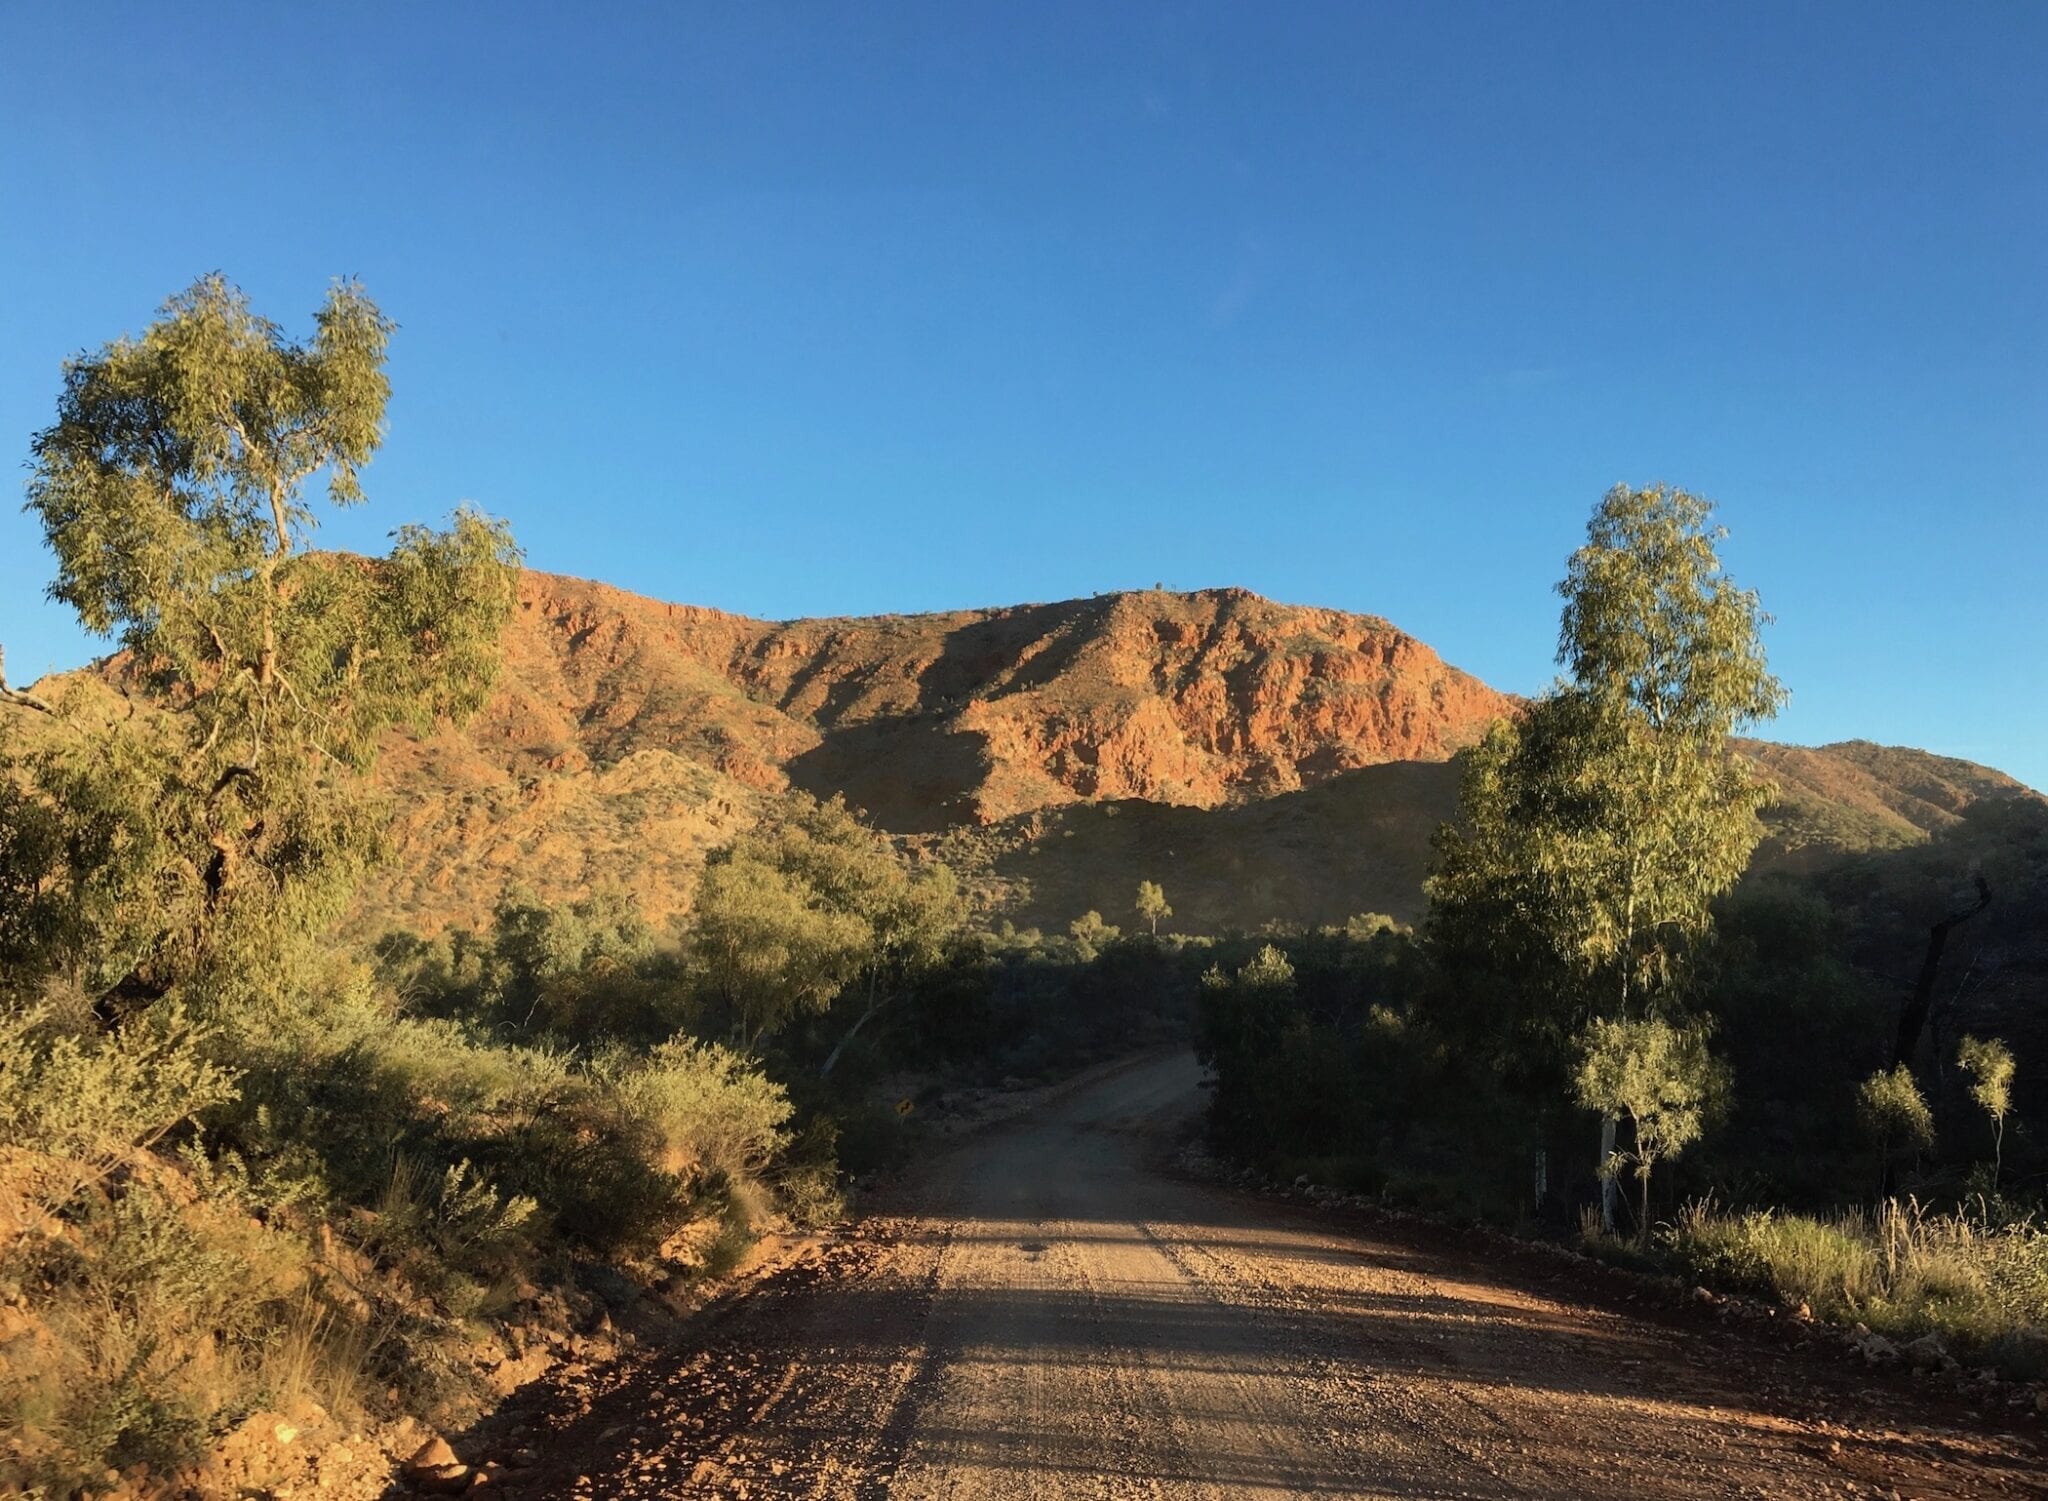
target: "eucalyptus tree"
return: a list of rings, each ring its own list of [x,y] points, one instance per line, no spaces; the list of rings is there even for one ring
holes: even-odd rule
[[[2006,1121],[2011,1109],[2012,1087],[2016,1072],[2016,1061],[2010,1047],[1998,1038],[1982,1039],[1966,1034],[1959,1045],[1958,1060],[1960,1067],[1970,1077],[1969,1094],[1990,1121],[1994,1132],[1994,1164],[1992,1184],[1995,1191],[2002,1172],[2002,1144]]]
[[[1148,922],[1153,936],[1157,936],[1159,921],[1173,916],[1173,909],[1169,904],[1162,887],[1158,883],[1147,880],[1138,884],[1134,905],[1134,910],[1139,917]]]
[[[848,991],[858,997],[859,1013],[830,1050],[820,1072],[830,1074],[848,1045],[897,998],[917,975],[939,962],[965,922],[965,904],[951,869],[936,861],[914,866],[883,834],[867,826],[837,797],[823,801],[793,793],[763,823],[712,855],[699,890],[690,946],[713,995],[725,1005],[740,1045],[749,1049],[799,1015],[825,1013]]]
[[[1432,938],[1449,966],[1490,973],[1492,998],[1511,1008],[1516,1032],[1546,1057],[1595,1018],[1636,1019],[1683,1011],[1693,960],[1712,932],[1712,901],[1739,879],[1762,833],[1757,815],[1770,789],[1727,744],[1735,729],[1775,714],[1785,692],[1767,668],[1758,597],[1738,587],[1720,566],[1711,503],[1680,489],[1617,487],[1602,499],[1558,589],[1564,600],[1557,659],[1570,675],[1514,723],[1499,724],[1466,761],[1458,821],[1440,834],[1430,889]],[[1616,1118],[1603,1114],[1600,1163],[1614,1155]],[[1612,1178],[1605,1209],[1612,1222]]]
[[[50,596],[72,607],[89,631],[118,640],[117,679],[138,697],[118,724],[76,722],[38,761],[40,797],[68,817],[125,823],[133,864],[122,921],[103,923],[101,950],[81,966],[102,996],[145,999],[200,976],[243,991],[275,971],[284,951],[334,913],[377,848],[379,821],[356,785],[389,728],[474,712],[495,676],[497,632],[512,606],[518,556],[504,525],[464,508],[445,532],[404,525],[379,560],[313,551],[315,480],[336,507],[362,502],[361,472],[383,441],[391,323],[355,282],[335,283],[303,341],[256,314],[240,290],[212,274],[169,301],[141,336],[121,338],[67,362],[55,422],[34,436],[28,498],[58,565]],[[73,860],[69,882],[89,886],[94,873]]]
[[[1877,1196],[1880,1204],[1890,1195],[1895,1151],[1909,1149],[1916,1154],[1934,1145],[1935,1131],[1932,1112],[1908,1065],[1898,1064],[1887,1070],[1878,1070],[1862,1081],[1857,1090],[1857,1115],[1862,1126],[1878,1149],[1879,1168]]]
[[[1735,730],[1775,715],[1787,695],[1765,662],[1760,601],[1724,573],[1715,548],[1726,530],[1711,523],[1712,504],[1679,489],[1623,487],[1607,493],[1558,590],[1565,600],[1558,652],[1587,725],[1578,764],[1570,767],[1575,807],[1560,866],[1581,895],[1570,940],[1587,971],[1607,976],[1616,1015],[1655,1008],[1683,990],[1689,953],[1711,930],[1711,902],[1740,878],[1762,834],[1757,817],[1771,789],[1726,743]]]
[[[1658,1162],[1678,1156],[1701,1135],[1728,1092],[1729,1076],[1726,1066],[1711,1055],[1703,1027],[1678,1027],[1660,1018],[1617,1020],[1595,1019],[1582,1033],[1580,1061],[1573,1080],[1578,1103],[1605,1116],[1625,1116],[1631,1125],[1631,1143],[1626,1151],[1611,1151],[1602,1164],[1602,1182],[1612,1182],[1624,1171],[1632,1171],[1639,1185],[1638,1243],[1649,1244],[1649,1196],[1652,1171]]]

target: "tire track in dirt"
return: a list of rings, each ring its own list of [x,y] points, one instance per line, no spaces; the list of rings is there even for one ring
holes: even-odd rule
[[[893,1192],[889,1213],[689,1328],[677,1348],[558,1380],[521,1429],[548,1460],[516,1493],[577,1498],[789,1497],[963,1501],[1177,1501],[1254,1496],[1628,1498],[1885,1495],[2013,1497],[2043,1495],[2038,1445],[1918,1391],[1879,1388],[1838,1361],[1626,1309],[1598,1279],[1539,1271],[1441,1232],[1352,1225],[1170,1175],[1156,1165],[1199,1101],[1192,1059],[1159,1059],[1093,1080],[922,1165]]]

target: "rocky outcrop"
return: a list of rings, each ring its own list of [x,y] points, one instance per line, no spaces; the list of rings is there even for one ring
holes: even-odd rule
[[[393,739],[376,773],[389,798],[394,859],[368,886],[356,919],[363,932],[477,922],[511,886],[561,901],[616,883],[656,922],[687,912],[705,853],[753,823],[765,800],[791,787],[845,797],[882,829],[933,849],[970,876],[982,901],[1021,921],[1063,923],[1080,910],[1123,903],[1136,879],[1171,879],[1190,931],[1267,920],[1339,920],[1360,910],[1418,914],[1431,832],[1454,805],[1456,774],[1445,762],[1518,702],[1444,662],[1425,644],[1378,617],[1278,604],[1240,589],[1132,592],[1056,603],[915,615],[769,622],[641,597],[597,583],[529,571],[502,643],[503,671],[485,710],[462,729]],[[1816,869],[1850,852],[1916,844],[1952,825],[1975,802],[2030,794],[2010,777],[1970,763],[1857,741],[1812,749],[1737,741],[1782,790],[1759,861],[1778,867]]]
[[[795,785],[822,796],[840,792],[890,832],[917,836],[980,827],[1063,806],[1129,798],[1201,809],[1243,805],[1391,761],[1444,760],[1514,702],[1440,660],[1426,645],[1376,617],[1279,605],[1242,590],[1131,593],[991,610],[774,623],[647,599],[591,582],[527,572],[504,644],[504,673],[486,710],[464,730],[395,744],[378,773],[394,799],[395,870],[373,896],[367,917],[431,927],[472,918],[510,884],[558,896],[617,879],[657,917],[685,910],[704,850],[750,822],[761,797]]]

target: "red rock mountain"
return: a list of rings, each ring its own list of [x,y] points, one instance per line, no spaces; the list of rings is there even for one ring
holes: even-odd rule
[[[393,798],[398,859],[369,895],[363,925],[474,923],[514,883],[559,900],[609,880],[625,884],[656,919],[686,912],[704,852],[754,821],[765,799],[789,787],[844,796],[885,830],[956,865],[989,910],[1028,925],[1060,926],[1091,906],[1120,921],[1139,878],[1166,883],[1180,929],[1197,932],[1280,919],[1330,923],[1367,909],[1418,917],[1431,832],[1455,806],[1454,755],[1516,702],[1445,663],[1423,643],[1378,618],[1281,605],[1240,590],[1126,593],[1060,603],[934,614],[772,623],[643,598],[599,584],[527,572],[492,702],[466,729],[396,743],[378,773]],[[1783,789],[1762,860],[1808,866],[1848,851],[1915,843],[1947,825],[1973,800],[2026,793],[2017,781],[1970,763],[1859,742],[1814,749],[1741,742]]]
[[[1242,590],[1126,593],[1052,604],[935,614],[772,623],[638,597],[603,585],[529,571],[504,642],[504,675],[488,708],[467,729],[397,746],[380,773],[399,805],[399,867],[375,904],[381,914],[437,923],[476,914],[511,880],[560,895],[610,875],[630,885],[656,914],[682,910],[702,851],[750,821],[761,796],[793,785],[823,796],[839,791],[890,833],[924,838],[1001,826],[1075,804],[1131,800],[1190,809],[1238,808],[1391,762],[1443,762],[1514,703],[1380,618],[1275,604]]]
[[[368,887],[355,924],[361,932],[479,923],[514,885],[563,901],[605,883],[623,884],[655,920],[686,913],[706,851],[743,830],[785,788],[840,795],[910,847],[953,863],[991,918],[1059,928],[1089,907],[1122,921],[1141,878],[1165,883],[1180,931],[1209,932],[1279,920],[1330,923],[1367,910],[1418,918],[1432,832],[1455,808],[1455,755],[1517,702],[1445,663],[1423,643],[1378,618],[1276,604],[1242,590],[1126,593],[1060,603],[934,614],[772,623],[638,597],[603,585],[529,571],[502,644],[503,669],[487,708],[464,729],[393,740],[377,774],[392,804],[395,859]],[[1810,868],[1854,851],[1914,845],[1943,830],[1979,799],[2030,795],[2013,778],[1967,762],[1856,741],[1814,749],[1739,741],[1782,789],[1760,862]]]

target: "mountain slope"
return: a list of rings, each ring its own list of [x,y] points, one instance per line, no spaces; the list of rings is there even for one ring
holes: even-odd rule
[[[1335,923],[1364,910],[1418,918],[1431,833],[1455,808],[1455,753],[1518,702],[1444,663],[1427,646],[1379,618],[1281,605],[1240,590],[1126,593],[1058,603],[921,615],[769,622],[644,598],[595,583],[529,571],[502,644],[503,672],[485,710],[464,729],[394,739],[376,775],[391,804],[394,861],[364,895],[358,931],[478,923],[513,885],[559,901],[616,882],[657,921],[686,912],[705,853],[751,824],[787,788],[844,796],[883,829],[956,865],[991,918],[1056,929],[1091,907],[1124,922],[1137,880],[1164,882],[1181,931],[1206,932],[1273,921]],[[1811,748],[1739,741],[1781,789],[1759,865],[1812,870],[1854,853],[1920,844],[1983,800],[2033,795],[2010,777],[1970,763],[1861,741]]]
[[[1991,768],[1919,750],[1856,740],[1812,748],[1745,740],[1737,743],[1779,787],[1778,802],[1768,819],[1770,834],[1759,858],[1776,866],[1806,869],[1831,862],[1843,853],[1909,847],[1955,826],[1969,807],[1980,801],[2032,795],[2023,783]]]
[[[365,917],[431,926],[476,917],[513,881],[556,896],[616,878],[659,917],[684,909],[701,853],[753,819],[764,796],[794,786],[821,796],[841,793],[890,833],[928,840],[970,829],[1008,830],[992,843],[1016,843],[1026,822],[1079,804],[1120,799],[1177,810],[1239,809],[1389,762],[1444,761],[1514,702],[1444,663],[1423,643],[1376,618],[1277,605],[1241,590],[1123,594],[1054,604],[924,615],[771,623],[644,599],[599,584],[529,572],[504,643],[504,675],[486,711],[464,730],[396,744],[378,774],[395,802],[398,863]]]

